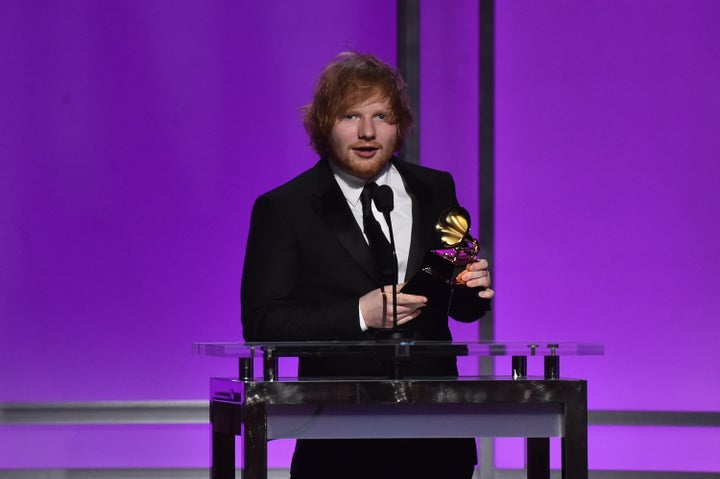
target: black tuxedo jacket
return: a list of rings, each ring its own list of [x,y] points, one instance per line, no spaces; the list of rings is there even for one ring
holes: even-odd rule
[[[320,160],[315,166],[287,183],[259,197],[253,207],[241,289],[242,320],[244,336],[247,341],[357,340],[374,338],[374,330],[362,331],[359,324],[358,301],[362,295],[380,286],[379,272],[360,228],[353,216],[326,160]],[[476,457],[474,439],[417,439],[396,441],[330,440],[298,440],[291,470],[294,477],[319,479],[338,476],[383,478],[426,477],[466,478],[471,476]],[[396,161],[395,165],[400,172],[413,204],[413,222],[407,272],[408,278],[420,269],[427,250],[441,247],[435,231],[435,223],[443,210],[457,203],[454,182],[448,173]],[[300,358],[299,376],[387,376],[391,367],[374,358],[334,357],[330,359]],[[430,340],[451,340],[447,314],[433,314],[427,309],[409,324],[419,338]],[[404,366],[404,375],[455,376],[457,372],[454,358],[420,358]],[[454,301],[450,314],[460,321],[474,321],[488,309],[488,302],[466,294],[465,301]]]
[[[244,337],[248,341],[360,340],[373,338],[375,330],[361,331],[358,315],[358,298],[373,289],[380,287],[379,272],[360,228],[354,218],[326,160],[320,160],[316,165],[287,183],[259,197],[253,208],[243,274],[241,293],[242,318]],[[413,204],[413,222],[407,272],[408,278],[420,269],[426,251],[442,247],[435,232],[435,224],[442,211],[457,203],[453,178],[447,173],[395,160]],[[436,340],[451,340],[447,314],[441,317],[424,313],[408,324],[419,339]],[[374,374],[374,370],[355,367],[336,361],[324,364],[316,361],[300,361],[300,373],[306,375],[339,375]],[[450,314],[459,321],[476,321],[488,308],[488,301],[477,299],[473,301],[454,302]],[[424,366],[423,374],[455,374],[454,365]]]

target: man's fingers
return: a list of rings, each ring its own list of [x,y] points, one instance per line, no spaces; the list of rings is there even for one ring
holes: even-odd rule
[[[489,299],[493,298],[495,294],[494,290],[488,288],[484,290],[483,290],[478,293],[479,298]]]

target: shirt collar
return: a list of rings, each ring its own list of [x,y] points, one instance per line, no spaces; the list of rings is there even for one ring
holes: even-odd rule
[[[378,186],[388,184],[391,171],[396,172],[395,166],[391,162],[373,178],[368,180],[354,176],[341,169],[331,160],[328,163],[339,186],[343,194],[350,203],[354,205],[358,205],[360,201],[360,197],[365,184],[372,181],[376,182]]]

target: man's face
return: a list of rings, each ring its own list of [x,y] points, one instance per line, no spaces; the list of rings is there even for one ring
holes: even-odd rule
[[[378,96],[374,96],[364,102],[350,107],[337,119],[331,131],[330,138],[332,160],[341,169],[357,177],[368,179],[372,178],[386,166],[392,157],[397,144],[397,127],[387,121],[392,117],[388,101]]]

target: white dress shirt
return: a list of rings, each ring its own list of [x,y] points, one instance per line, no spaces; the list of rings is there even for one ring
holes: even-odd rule
[[[392,189],[394,198],[394,208],[390,214],[394,235],[398,265],[398,278],[405,278],[407,271],[407,266],[410,246],[412,226],[412,201],[406,190],[401,175],[391,163],[370,181],[355,177],[342,170],[330,160],[329,164],[336,180],[361,230],[363,230],[363,217],[362,204],[360,198],[363,188],[367,182],[375,181],[378,186],[387,185]],[[385,236],[389,239],[388,227],[382,214],[378,212],[373,202],[372,208],[374,216],[378,221]],[[363,331],[368,330],[360,311],[360,324]]]

